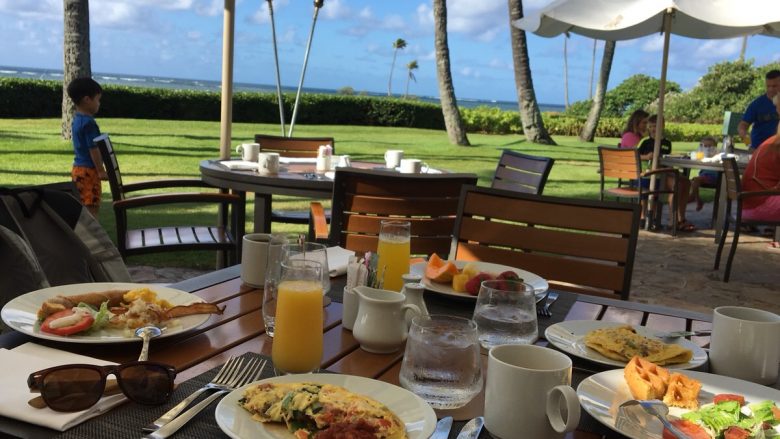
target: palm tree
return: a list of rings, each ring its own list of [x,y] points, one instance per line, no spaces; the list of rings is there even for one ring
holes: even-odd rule
[[[513,56],[516,88],[518,97],[519,110],[525,136],[530,142],[545,144],[556,145],[545,128],[535,95],[532,79],[525,32],[511,25],[511,22],[522,18],[522,0],[508,0],[511,35],[511,43]]]
[[[392,61],[390,73],[388,85],[388,96],[392,95],[391,89],[392,85],[392,79],[394,67],[398,50],[403,49],[408,45],[404,39],[399,38],[392,43],[394,49],[393,56],[393,61]]]
[[[465,127],[458,108],[453,85],[450,63],[447,33],[447,13],[445,0],[433,0],[435,52],[437,68],[437,75],[441,105],[448,137],[451,143],[463,146],[470,145],[466,133]]]
[[[416,79],[412,71],[418,69],[419,66],[417,61],[413,60],[406,65],[408,73],[406,82],[406,86],[405,93],[404,97],[408,97],[408,92],[410,79],[415,81],[416,83]]]
[[[595,67],[596,54],[597,44],[597,40],[595,39],[593,40],[592,61],[589,80],[589,99],[593,99],[593,83]]]
[[[568,54],[567,45],[569,36],[568,33],[564,33],[563,63],[564,70],[563,75],[564,73],[564,99],[565,109],[568,109],[569,105],[568,88]]]
[[[62,121],[61,132],[64,139],[71,139],[71,125],[75,109],[70,99],[64,91],[71,80],[81,77],[91,77],[89,10],[89,0],[63,0],[64,27],[63,68],[63,84]]]
[[[605,43],[599,79],[597,84],[594,98],[586,121],[580,133],[579,137],[581,141],[593,142],[600,117],[604,105],[604,101],[616,45],[615,41],[606,41]]]

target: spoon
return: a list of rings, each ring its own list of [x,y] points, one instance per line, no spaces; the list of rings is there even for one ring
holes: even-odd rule
[[[161,329],[154,326],[146,326],[136,330],[135,335],[143,340],[143,346],[141,352],[139,356],[138,361],[148,361],[148,354],[149,344],[151,339],[161,335],[162,331]]]
[[[647,413],[658,418],[662,423],[666,429],[679,439],[689,439],[689,436],[684,433],[674,426],[667,418],[668,412],[668,406],[660,400],[630,400],[620,404],[620,409],[622,410],[628,407],[638,405]]]

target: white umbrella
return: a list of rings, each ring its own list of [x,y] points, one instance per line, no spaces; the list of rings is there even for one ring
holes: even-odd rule
[[[513,22],[514,26],[544,37],[552,37],[568,32],[597,39],[618,41],[632,39],[663,32],[664,42],[658,109],[658,123],[656,128],[652,167],[656,169],[662,136],[664,99],[670,34],[702,39],[719,39],[758,34],[780,37],[780,8],[777,0],[557,0],[542,9]]]

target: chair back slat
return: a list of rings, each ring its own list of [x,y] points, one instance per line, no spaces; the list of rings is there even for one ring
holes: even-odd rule
[[[600,163],[601,178],[632,179],[638,179],[641,171],[641,164],[638,150],[633,148],[615,148],[600,146],[598,148]]]
[[[741,192],[741,182],[738,164],[734,158],[726,158],[721,161],[724,171],[723,179],[725,178],[728,200],[732,201],[737,200],[739,192]]]
[[[106,133],[94,139],[100,151],[103,163],[107,174],[113,202],[125,199],[122,178],[117,158],[110,138]]]
[[[461,260],[478,260],[508,265],[533,272],[545,278],[558,288],[610,297],[628,298],[638,231],[639,206],[634,204],[548,197],[501,190],[466,186],[462,192],[450,258]]]
[[[255,134],[255,142],[259,144],[261,152],[274,152],[278,153],[283,157],[306,158],[312,158],[317,156],[318,148],[321,145],[331,145],[335,154],[335,143],[333,137],[285,137],[259,134]]]
[[[545,185],[554,162],[552,158],[533,156],[509,150],[504,150],[497,166],[491,186],[500,189],[513,190],[524,193],[541,194]]]

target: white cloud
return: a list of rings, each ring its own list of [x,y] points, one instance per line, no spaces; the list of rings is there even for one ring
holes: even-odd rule
[[[263,1],[258,9],[255,13],[250,16],[249,20],[254,23],[259,24],[270,24],[270,17],[268,3]],[[283,9],[289,4],[289,0],[280,0],[278,1],[274,1],[273,3],[274,15],[281,9]],[[219,2],[221,0],[215,0]]]
[[[54,20],[62,20],[63,12],[63,2],[55,0],[0,0],[0,11],[4,14],[8,14],[31,18]]]
[[[334,19],[340,19],[349,18],[352,13],[351,9],[341,0],[329,0],[324,3],[322,8],[320,10],[319,14],[324,16],[324,18],[333,20]]]
[[[392,14],[385,17],[380,24],[381,28],[389,30],[400,30],[406,27],[404,19],[399,15]]]
[[[512,64],[501,59],[496,58],[493,58],[488,62],[487,66],[493,68],[498,69],[502,69],[513,70],[513,66]]]
[[[641,50],[645,52],[658,52],[663,50],[664,39],[663,35],[652,35],[654,36],[649,36],[643,39],[641,46]]]
[[[201,39],[202,35],[202,33],[198,31],[191,30],[186,32],[186,37],[190,40],[196,41]]]
[[[447,9],[448,31],[465,34],[484,42],[492,41],[498,33],[507,30],[509,25],[507,4],[505,0],[484,0],[477,2],[470,0],[449,0]]]
[[[199,1],[195,6],[195,10],[197,14],[205,16],[217,16],[223,12],[224,5],[224,1],[220,0],[211,0],[209,1]]]
[[[460,75],[466,77],[471,78],[478,79],[481,77],[481,73],[477,70],[471,67],[464,67],[459,70]]]
[[[695,52],[695,56],[700,59],[711,60],[719,60],[736,55],[741,50],[742,38],[733,38],[735,39],[723,40],[708,40],[697,45]]]
[[[433,10],[427,3],[423,3],[417,6],[416,13],[418,27],[432,29],[434,24]]]
[[[368,20],[373,18],[373,13],[370,7],[367,6],[361,10],[358,14],[358,18],[362,19],[363,20]]]

